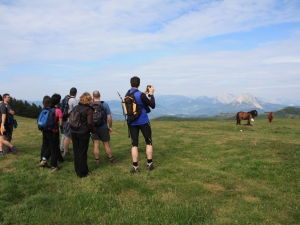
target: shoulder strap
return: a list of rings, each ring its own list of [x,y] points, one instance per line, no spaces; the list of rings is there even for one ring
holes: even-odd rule
[[[136,89],[132,92],[131,93],[129,89],[125,96],[132,95],[138,91],[140,90]]]

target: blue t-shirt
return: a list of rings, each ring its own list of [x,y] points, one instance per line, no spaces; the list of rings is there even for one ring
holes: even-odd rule
[[[134,126],[141,125],[149,123],[149,119],[145,108],[145,105],[142,100],[141,97],[142,92],[140,91],[138,91],[134,93],[135,99],[137,104],[142,107],[142,112],[140,116],[133,122],[129,125],[131,126]],[[135,88],[131,88],[130,90],[130,94],[131,93],[137,89]]]
[[[104,113],[104,117],[107,118],[107,115],[111,115],[111,112],[109,106],[106,102],[103,102],[102,104]],[[107,123],[105,124],[101,125],[103,126],[95,127],[95,129],[107,129],[108,127]],[[102,102],[100,101],[95,101],[93,102],[92,103],[92,104]]]

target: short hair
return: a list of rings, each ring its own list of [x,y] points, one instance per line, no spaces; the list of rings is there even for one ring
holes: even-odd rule
[[[88,92],[84,92],[80,97],[79,99],[79,103],[83,104],[84,105],[90,105],[92,102],[92,97]]]
[[[96,91],[93,92],[93,98],[98,98],[96,99],[100,98],[100,92],[96,90]]]
[[[43,102],[43,107],[46,108],[51,106],[52,100],[50,97],[51,96],[46,95],[45,97],[44,95]]]
[[[77,89],[74,87],[73,86],[70,90],[70,95],[74,96],[75,95],[77,94]]]
[[[135,76],[130,79],[131,87],[137,87],[135,88],[139,87],[140,83],[140,78],[136,76]]]
[[[6,92],[3,96],[3,99],[7,97],[7,96],[11,96],[7,93]]]
[[[62,96],[56,93],[54,94],[53,94],[51,98],[52,102],[52,106],[54,106],[60,103],[61,97]]]
[[[0,101],[3,101],[2,95],[0,95]]]

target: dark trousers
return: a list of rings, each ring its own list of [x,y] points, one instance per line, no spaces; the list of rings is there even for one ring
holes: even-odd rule
[[[58,154],[59,140],[59,133],[57,133],[49,131],[43,131],[43,138],[41,154],[41,158],[44,157],[48,160],[51,154],[51,166],[53,167],[57,167],[57,162],[58,158],[60,158]],[[60,152],[59,153],[60,155]]]
[[[89,172],[87,162],[87,153],[89,145],[90,135],[90,133],[78,134],[80,133],[71,133],[72,137],[73,148],[74,154],[74,165],[76,174],[80,177],[84,177],[87,176],[88,172]]]
[[[49,141],[46,140],[46,137],[44,137],[44,133],[43,131],[43,136],[41,152],[41,161],[44,156],[47,160],[48,159],[51,157],[51,152],[49,144]],[[64,162],[64,160],[62,156],[60,151],[60,147],[59,146],[55,147],[57,148],[56,151],[57,161]],[[54,134],[57,135],[59,138],[59,134],[57,133]]]
[[[5,127],[6,131],[6,135],[4,136],[4,140],[8,140],[6,141],[11,142],[12,138],[13,128],[14,128],[13,125],[8,125]],[[10,147],[3,144],[2,148],[3,148],[2,150],[7,153],[10,152],[11,152],[11,151]]]
[[[129,126],[130,133],[132,142],[132,146],[134,147],[138,147],[139,141],[139,131],[140,129],[144,137],[146,145],[152,145],[152,132],[151,128],[150,123],[148,123],[146,124],[134,126]]]

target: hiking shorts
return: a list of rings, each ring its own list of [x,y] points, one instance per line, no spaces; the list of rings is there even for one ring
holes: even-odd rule
[[[63,126],[64,136],[70,138],[72,138],[71,134],[71,130],[69,124],[69,122],[63,122]]]
[[[139,131],[140,129],[144,137],[147,146],[148,145],[152,145],[152,133],[150,123],[148,123],[146,124],[134,126],[129,126],[130,133],[132,141],[132,147],[138,147],[139,137]]]
[[[110,136],[108,128],[99,128],[95,127],[95,131],[97,131],[93,134],[91,134],[92,141],[93,140],[99,140],[103,142],[109,142],[110,140]]]

